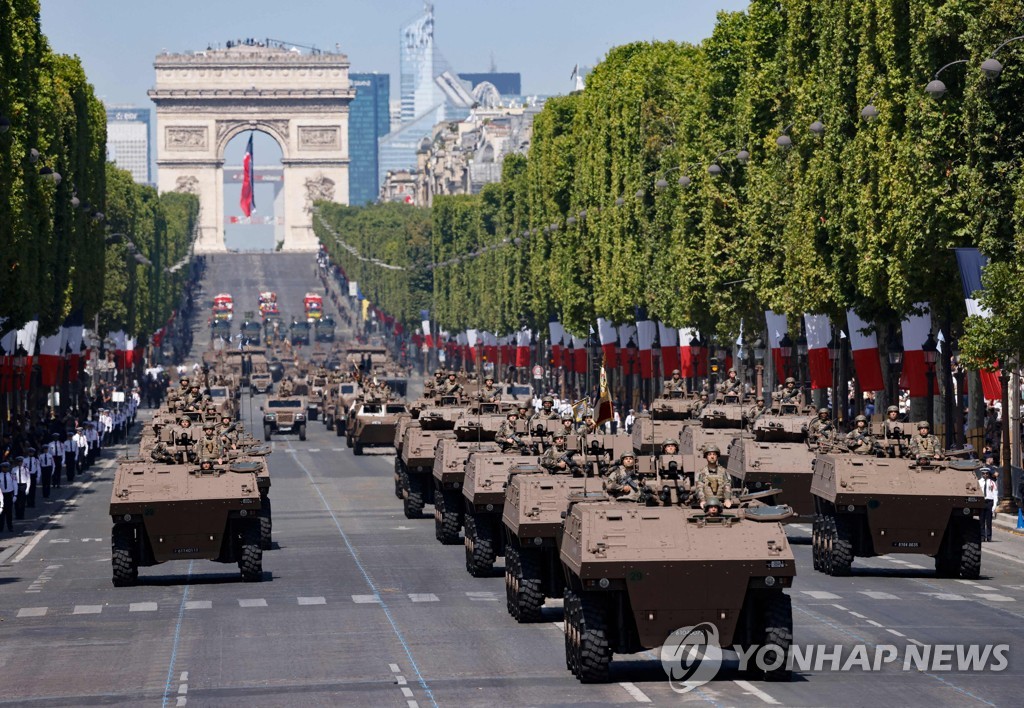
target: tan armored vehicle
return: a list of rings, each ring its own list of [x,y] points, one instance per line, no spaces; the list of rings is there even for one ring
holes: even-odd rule
[[[815,509],[812,544],[814,568],[829,575],[848,575],[854,558],[899,553],[930,555],[935,558],[936,573],[941,577],[979,578],[981,561],[980,516],[986,502],[974,472],[981,464],[975,460],[904,459],[852,454],[836,446],[829,451],[819,451],[814,460],[811,487]]]
[[[115,586],[133,585],[138,581],[138,567],[155,565],[172,560],[206,559],[224,563],[238,563],[244,581],[262,581],[262,551],[260,543],[260,492],[255,474],[247,464],[237,468],[227,465],[164,465],[141,460],[121,463],[116,474],[111,498],[113,582]]]
[[[750,404],[744,402],[742,397],[737,395],[720,396],[705,406],[700,416],[701,425],[705,428],[742,428],[744,423],[746,410]]]
[[[485,577],[491,575],[496,557],[504,554],[504,534],[502,530],[502,518],[505,490],[513,466],[524,464],[537,464],[539,458],[534,455],[527,455],[500,453],[475,452],[467,459],[462,493],[465,506],[464,529],[464,542],[467,570],[473,577]]]
[[[263,413],[263,422],[264,440],[269,441],[273,434],[296,433],[301,441],[306,441],[307,419],[307,400],[305,396],[292,395],[284,388],[279,388],[276,394],[269,397],[261,408]]]
[[[401,460],[399,471],[402,486],[403,508],[406,518],[420,518],[425,504],[433,504],[435,499],[433,479],[433,468],[435,461],[435,448],[440,441],[447,438],[455,438],[454,431],[440,427],[424,427],[418,419],[405,427],[402,443],[397,457]]]
[[[713,445],[718,447],[723,452],[719,459],[720,464],[727,467],[728,461],[729,446],[733,438],[739,434],[738,430],[731,428],[707,428],[696,425],[689,425],[684,427],[680,438],[680,452],[683,457],[686,468],[690,470],[700,470],[704,465],[704,450],[708,447]]]
[[[648,454],[658,451],[662,442],[667,439],[681,440],[684,429],[699,424],[695,421],[688,421],[673,419],[655,419],[646,414],[640,414],[634,421],[631,437],[633,450],[641,454]]]
[[[790,586],[796,573],[794,556],[778,519],[791,513],[786,508],[724,509],[709,504],[707,512],[680,506],[648,506],[630,501],[572,501],[566,515],[559,555],[565,579],[565,643],[567,667],[584,683],[609,681],[609,665],[614,653],[630,654],[663,646],[674,631],[707,622],[716,626],[720,646],[740,645],[745,647],[772,644],[787,653],[792,641],[792,613],[790,599],[782,590]],[[778,669],[766,678],[789,679],[784,659]]]
[[[265,364],[263,370],[254,370],[250,375],[249,379],[251,388],[258,394],[265,394],[269,392],[273,385],[272,376]]]
[[[393,446],[395,438],[395,431],[399,417],[407,412],[405,404],[400,402],[375,400],[356,403],[346,441],[348,446],[352,448],[355,455],[362,455],[365,447]]]
[[[736,489],[745,489],[750,493],[759,493],[769,489],[778,490],[775,494],[761,500],[768,504],[786,504],[793,508],[795,514],[789,521],[796,521],[813,516],[815,507],[811,492],[811,480],[815,453],[803,442],[764,442],[745,435],[733,439],[728,449],[726,466]]]
[[[500,448],[495,442],[466,442],[453,437],[440,439],[435,449],[435,459],[433,465],[435,536],[439,542],[445,545],[455,545],[462,542],[460,534],[464,523],[465,505],[462,494],[462,489],[465,479],[465,465],[470,455],[476,452],[487,453],[500,453]]]
[[[349,410],[352,405],[359,397],[359,385],[355,382],[344,382],[337,385],[337,400],[333,417],[333,428],[337,436],[342,436],[346,434],[347,416]]]

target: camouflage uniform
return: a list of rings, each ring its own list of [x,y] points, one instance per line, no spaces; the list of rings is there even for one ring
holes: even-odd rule
[[[559,414],[550,408],[543,408],[533,415],[530,420],[530,427],[533,428],[539,424],[543,425],[544,422],[554,420],[559,420],[560,418]]]
[[[510,421],[506,418],[500,425],[495,434],[495,441],[505,450],[510,448],[516,446],[516,443],[509,439],[517,434],[515,423]]]
[[[539,462],[540,466],[550,473],[555,474],[567,474],[571,472],[571,466],[567,461],[564,469],[559,466],[560,459],[566,451],[566,447],[564,439],[560,442],[548,447],[541,456]]]
[[[603,484],[604,490],[618,501],[639,501],[641,482],[635,476],[636,469],[635,464],[631,467],[626,467],[623,462],[624,458],[630,455],[624,454],[617,463],[610,468]],[[632,480],[633,485],[628,484]]]
[[[874,448],[874,439],[866,424],[864,428],[856,427],[846,435],[846,442],[852,452],[859,454],[870,454]],[[865,416],[857,416],[857,422],[866,422]]]
[[[919,434],[912,436],[909,447],[911,456],[915,458],[924,457],[931,457],[943,454],[943,449],[937,437],[929,433],[923,435]]]
[[[742,383],[732,375],[718,384],[718,391],[724,396],[729,396],[740,395],[742,392]]]
[[[822,438],[829,438],[834,437],[836,431],[832,420],[828,417],[822,418],[819,414],[808,423],[808,433],[810,441],[816,441]]]
[[[478,392],[477,399],[483,402],[493,402],[500,401],[501,395],[501,390],[491,385],[486,385]]]
[[[200,459],[220,459],[223,455],[223,448],[219,440],[211,434],[207,434],[199,443],[199,455]]]
[[[794,405],[798,407],[803,406],[803,396],[801,391],[795,386],[795,382],[791,377],[786,380],[785,386],[775,395],[780,404],[787,405]]]
[[[758,399],[758,402],[745,412],[745,416],[750,426],[752,426],[757,419],[767,411],[767,408],[763,399]]]
[[[668,397],[674,394],[686,393],[686,384],[679,374],[679,370],[673,370],[672,377],[664,382],[663,395]]]
[[[713,468],[707,464],[696,475],[696,486],[699,503],[705,503],[707,499],[713,496],[722,499],[730,498],[732,494],[730,477],[722,465],[716,464]]]
[[[692,408],[692,417],[699,418],[703,412],[710,404],[710,402],[706,393],[702,393],[699,400]]]

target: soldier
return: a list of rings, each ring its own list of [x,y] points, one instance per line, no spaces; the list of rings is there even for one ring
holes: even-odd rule
[[[710,445],[705,449],[704,454],[706,464],[698,473],[696,477],[696,484],[698,500],[702,509],[706,507],[707,500],[712,497],[724,497],[726,506],[732,506],[731,498],[732,494],[730,477],[723,467],[719,465],[720,449],[715,445]]]
[[[673,438],[668,438],[661,444],[661,456],[674,456],[678,454],[679,448],[679,444],[677,440]]]
[[[709,406],[709,394],[706,392],[701,392],[698,402],[694,406],[692,410],[692,417],[697,418],[701,417],[704,411]]]
[[[162,464],[176,464],[177,461],[174,455],[167,447],[166,443],[163,441],[159,441],[153,448],[150,454],[153,461]]]
[[[562,431],[566,436],[573,434],[575,432],[576,426],[572,413],[565,413],[561,415]]]
[[[220,428],[217,432],[222,446],[226,449],[237,449],[237,433],[229,415],[221,415],[221,421]]]
[[[717,518],[721,516],[723,512],[723,505],[720,499],[716,496],[711,496],[706,501],[704,509],[706,517]]]
[[[745,416],[749,427],[752,428],[757,419],[767,412],[766,402],[764,396],[758,396],[754,405],[746,411]]]
[[[477,399],[482,402],[496,402],[500,400],[501,396],[501,391],[494,384],[493,376],[488,375],[485,380],[483,386],[477,395]]]
[[[674,369],[671,374],[671,378],[665,381],[663,391],[664,397],[678,397],[684,394],[686,389],[685,381],[681,377],[681,373],[679,369]]]
[[[530,428],[536,428],[538,424],[542,426],[544,422],[551,420],[557,420],[560,416],[553,410],[554,398],[550,395],[545,395],[542,399],[542,408],[531,417],[530,424]]]
[[[591,436],[596,435],[598,431],[593,409],[587,408],[583,415],[583,421],[582,421],[576,425],[576,431],[578,435],[585,436]]]
[[[943,459],[942,448],[937,437],[930,434],[930,423],[927,421],[920,421],[917,426],[918,430],[918,434],[912,437],[910,442],[909,449],[912,457],[916,459],[921,458],[930,457],[934,459]]]
[[[871,454],[875,446],[875,441],[868,427],[868,421],[865,415],[858,415],[855,419],[855,428],[846,435],[846,442],[852,452],[865,455]]]
[[[51,434],[51,441],[47,447],[48,452],[53,456],[53,474],[51,480],[52,487],[59,489],[62,475],[65,453],[65,444],[61,441],[59,432]]]
[[[792,377],[787,377],[783,388],[776,393],[776,397],[781,405],[790,405],[800,407],[803,405],[803,394],[796,386],[796,380]]]
[[[36,489],[40,482],[40,465],[34,447],[28,447],[27,452],[23,464],[28,473],[30,481],[27,492],[27,506],[33,509],[36,505]]]
[[[444,376],[444,371],[441,369],[436,369],[434,373],[434,378],[425,380],[424,385],[424,396],[430,396],[436,395],[440,390]]]
[[[529,411],[529,407],[524,403],[520,403],[517,407],[517,415],[518,419],[523,421],[528,422],[530,418]]]
[[[643,482],[636,478],[636,455],[632,452],[623,452],[618,462],[610,468],[603,484],[604,490],[618,501],[639,501],[640,493]]]
[[[462,391],[462,386],[457,381],[457,375],[453,372],[448,372],[447,380],[443,385],[441,391],[441,396],[458,396]]]
[[[742,394],[742,383],[738,380],[735,368],[730,368],[727,374],[727,378],[718,384],[718,392],[724,396],[737,396]]]
[[[550,473],[555,474],[567,474],[579,466],[574,463],[565,455],[566,451],[566,434],[559,432],[554,435],[553,444],[546,449],[540,458],[539,464]]]
[[[495,434],[495,441],[501,446],[503,453],[514,447],[520,446],[521,442],[516,431],[516,423],[519,417],[515,412],[510,411],[506,416],[506,420],[502,422]]]
[[[215,427],[212,423],[208,423],[203,426],[204,436],[199,445],[199,454],[201,459],[215,459],[219,461],[223,456],[223,449],[219,441],[215,436]]]
[[[890,405],[886,410],[886,418],[884,422],[884,437],[887,439],[893,439],[897,440],[901,439],[905,436],[901,427],[899,417],[899,408],[895,405]]]
[[[18,493],[18,484],[13,473],[9,462],[5,461],[0,464],[0,495],[2,495],[2,503],[0,503],[0,532],[5,525],[8,531],[13,532],[13,518],[14,506]]]
[[[52,452],[50,452],[50,446],[42,447],[38,457],[40,469],[40,481],[42,489],[42,498],[47,499],[50,495],[51,485],[53,480],[54,462],[55,458]]]
[[[835,432],[835,428],[830,416],[831,410],[827,407],[823,407],[817,411],[817,415],[808,423],[808,437],[811,442],[817,442],[834,437]]]

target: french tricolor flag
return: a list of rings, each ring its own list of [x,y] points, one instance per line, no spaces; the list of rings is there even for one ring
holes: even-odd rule
[[[250,217],[255,208],[254,189],[253,139],[252,133],[250,133],[245,154],[243,160],[243,181],[241,190],[240,205],[242,211],[245,217]]]
[[[981,305],[976,295],[983,290],[982,277],[983,268],[988,265],[988,258],[982,254],[977,248],[957,248],[955,251],[961,275],[968,315],[988,318],[992,315],[991,311]],[[990,370],[980,370],[980,374],[984,399],[991,400],[1001,398],[1001,387],[998,366]]]
[[[879,391],[885,389],[881,368],[876,334],[869,330],[870,325],[850,309],[847,313],[850,339],[855,368],[860,388],[865,391]]]
[[[609,320],[602,318],[597,318],[599,340],[603,350],[605,366],[612,368],[617,366],[618,333],[615,326]]]
[[[551,357],[555,367],[561,367],[562,361],[561,355],[563,338],[565,333],[562,324],[556,320],[549,321],[549,335],[551,346]]]
[[[770,349],[775,366],[776,376],[777,380],[781,382],[786,378],[786,363],[783,358],[781,348],[781,341],[788,331],[788,323],[785,314],[778,314],[769,310],[765,312]]]
[[[804,314],[806,336],[808,347],[808,363],[810,372],[812,389],[826,389],[831,387],[832,381],[832,363],[830,358],[828,345],[830,340],[831,324],[827,315],[812,315]]]
[[[902,330],[904,351],[903,358],[903,376],[899,386],[908,390],[911,397],[921,397],[929,395],[924,353],[922,348],[931,330],[931,315],[927,303],[915,303],[915,308],[924,312],[920,315],[910,315],[902,321]]]
[[[671,376],[672,371],[677,368],[681,369],[680,365],[679,354],[678,330],[674,328],[668,327],[663,323],[659,322],[658,325],[662,364],[663,376],[667,378]],[[681,375],[686,375],[681,370]]]
[[[640,362],[640,371],[642,379],[650,379],[653,375],[653,359],[652,352],[656,329],[656,322],[644,319],[637,322],[637,328]]]
[[[530,366],[531,356],[531,330],[525,329],[517,332],[516,349],[516,354],[515,363],[517,367],[522,368]]]

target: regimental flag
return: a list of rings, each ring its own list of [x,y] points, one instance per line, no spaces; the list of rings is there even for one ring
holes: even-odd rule
[[[253,137],[251,132],[243,160],[243,180],[240,199],[240,206],[245,217],[250,217],[255,208],[254,189]]]
[[[574,402],[571,407],[571,412],[575,422],[582,422],[588,409],[588,404],[586,399],[581,399]]]
[[[869,330],[869,324],[860,318],[854,310],[848,309],[847,316],[851,348],[853,356],[855,369],[860,388],[865,391],[879,391],[884,389],[884,385],[876,334]]]
[[[613,404],[609,389],[607,376],[604,363],[602,363],[599,380],[599,396],[595,418],[597,426],[599,426],[606,422],[613,420],[614,412]]]

